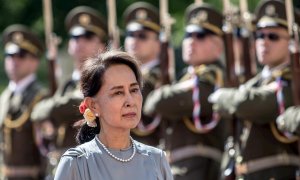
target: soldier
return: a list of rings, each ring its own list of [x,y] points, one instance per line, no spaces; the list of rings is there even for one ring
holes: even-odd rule
[[[44,50],[42,43],[36,35],[23,25],[15,24],[6,28],[3,33],[3,38],[5,58],[5,70],[9,80],[9,84],[0,96],[0,104],[1,108],[0,113],[0,120],[1,136],[2,140],[1,145],[3,160],[0,174],[9,180],[16,179],[24,180],[35,179],[42,179],[45,173],[44,164],[44,159],[39,150],[40,144],[37,143],[35,137],[36,133],[35,125],[30,117],[33,106],[45,96],[46,92],[37,81],[36,74],[40,61],[41,56]]]
[[[134,3],[127,8],[124,13],[124,17],[126,25],[126,34],[124,48],[125,46],[125,51],[134,56],[138,59],[141,65],[141,70],[143,75],[144,83],[143,94],[143,98],[146,99],[148,94],[157,87],[160,80],[160,65],[158,57],[160,52],[159,30],[160,32],[159,17],[158,11],[153,5],[143,2]],[[132,136],[139,141],[149,145],[156,146],[160,144],[161,135],[160,122],[160,118],[157,116],[147,116],[143,114],[140,122],[138,126],[132,132]]]
[[[223,148],[224,136],[222,123],[212,112],[212,107],[206,97],[223,84],[223,67],[220,60],[223,50],[222,32],[221,28],[223,19],[222,15],[207,4],[198,5],[192,4],[186,9],[186,19],[185,36],[182,45],[183,60],[189,65],[188,70],[178,83],[170,85],[165,85],[151,92],[145,102],[144,111],[147,114],[159,113],[163,118],[167,118],[169,126],[166,131],[166,149],[169,153],[169,158],[174,179],[179,180],[218,179],[218,177]]]
[[[276,117],[288,107],[293,104],[293,100],[291,88],[291,80],[290,59],[288,47],[289,41],[289,35],[287,29],[287,24],[285,6],[282,1],[274,0],[261,2],[256,10],[256,15],[257,19],[255,37],[256,52],[259,63],[264,66],[263,71],[238,88],[224,88],[217,91],[209,97],[210,101],[215,103],[214,108],[222,114],[220,115],[234,114],[238,119],[238,126],[242,127],[237,141],[239,142],[239,149],[236,149],[236,173],[238,177],[249,179],[295,179],[295,173],[297,168],[300,164],[299,157],[299,152],[295,140],[284,136],[278,132],[275,123]]]
[[[290,133],[297,134],[295,135],[300,136],[300,107],[298,106],[291,106],[293,107],[289,107],[284,113],[279,116],[278,117],[276,121],[277,125],[280,130],[284,132],[286,131]]]
[[[54,166],[57,164],[61,154],[67,149],[76,145],[77,144],[75,139],[77,131],[73,126],[76,121],[82,119],[82,116],[78,110],[78,107],[83,98],[79,88],[79,82],[83,63],[88,58],[93,56],[97,53],[104,51],[106,47],[107,33],[107,27],[105,21],[97,11],[89,7],[79,6],[70,11],[65,20],[66,27],[70,37],[68,47],[68,52],[74,60],[74,70],[71,78],[59,87],[54,96],[39,103],[35,108],[32,117],[35,121],[39,121],[47,119],[51,120],[56,131],[54,141],[55,149],[49,153],[49,157]]]

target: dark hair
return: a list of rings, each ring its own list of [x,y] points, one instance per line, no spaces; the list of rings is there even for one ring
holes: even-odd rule
[[[136,59],[125,52],[116,50],[106,51],[108,52],[98,54],[96,57],[89,58],[84,64],[80,81],[81,90],[84,97],[92,97],[96,95],[102,87],[103,83],[103,76],[107,69],[113,65],[122,64],[126,65],[134,72],[136,79],[142,89],[143,83],[141,73]],[[97,127],[89,127],[85,122],[80,128],[76,137],[78,143],[82,144],[91,140],[100,132],[100,124],[98,116],[96,119]]]

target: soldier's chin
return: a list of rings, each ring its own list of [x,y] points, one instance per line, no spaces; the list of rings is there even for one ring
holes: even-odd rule
[[[266,58],[259,58],[258,60],[260,64],[264,65],[268,65],[269,63],[268,64],[269,60]]]

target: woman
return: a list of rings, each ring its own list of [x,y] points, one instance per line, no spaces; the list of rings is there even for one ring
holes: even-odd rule
[[[70,149],[63,155],[58,166],[55,180],[68,179],[72,180],[81,179],[101,179],[105,180],[132,179],[154,180],[159,179],[169,180],[173,178],[171,174],[169,166],[163,151],[150,146],[145,145],[132,139],[130,135],[130,130],[136,127],[140,120],[141,115],[142,99],[141,91],[142,83],[141,74],[135,59],[124,52],[114,51],[110,51],[99,55],[98,57],[89,59],[85,64],[81,79],[81,89],[84,96],[84,100],[80,107],[80,111],[84,115],[85,121],[78,133],[77,139],[81,145]]]

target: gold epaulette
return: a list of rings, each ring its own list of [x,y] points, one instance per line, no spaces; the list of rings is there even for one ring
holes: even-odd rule
[[[292,75],[290,67],[286,67],[284,68],[279,70],[275,70],[272,74],[273,77],[275,78],[282,77],[283,79],[290,80],[292,79]]]
[[[223,75],[222,70],[218,67],[214,65],[206,66],[208,65],[201,65],[194,69],[196,69],[196,73],[201,79],[205,79],[206,80],[212,84],[216,84],[218,87],[222,87],[224,84]]]
[[[199,79],[204,79],[211,83],[211,84],[215,84],[219,87],[222,87],[224,84],[223,75],[222,70],[218,67],[214,65],[206,66],[208,65],[202,65],[195,67],[195,73],[201,78]],[[191,78],[191,74],[189,73],[188,73],[180,80],[182,81],[187,80]]]

